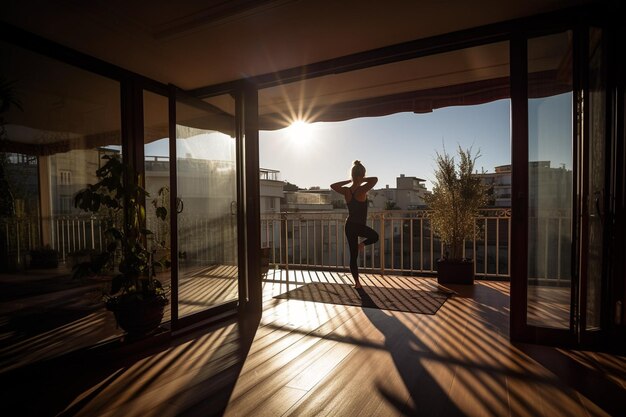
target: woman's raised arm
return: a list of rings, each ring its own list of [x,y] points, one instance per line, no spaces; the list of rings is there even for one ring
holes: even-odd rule
[[[344,180],[346,181],[342,181],[336,182],[330,185],[331,189],[343,195],[345,195],[345,188],[342,187],[352,182],[351,180]]]
[[[360,184],[360,190],[358,191],[362,191],[364,193],[365,193],[372,189],[376,184],[378,182],[378,178],[376,177],[365,177],[363,178],[364,184]]]

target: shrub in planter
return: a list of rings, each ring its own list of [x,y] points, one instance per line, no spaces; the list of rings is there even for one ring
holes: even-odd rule
[[[473,260],[463,258],[463,247],[465,239],[470,239],[474,237],[475,219],[480,209],[488,203],[488,189],[474,173],[475,160],[480,156],[480,151],[473,155],[470,149],[465,150],[459,146],[458,151],[458,165],[454,157],[444,152],[436,155],[436,164],[435,179],[432,194],[426,196],[426,202],[431,210],[430,215],[431,225],[435,232],[441,239],[445,247],[444,256],[438,262],[438,282],[443,283],[458,283],[469,284],[473,283]]]

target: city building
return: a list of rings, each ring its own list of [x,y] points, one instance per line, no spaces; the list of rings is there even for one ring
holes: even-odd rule
[[[260,189],[259,193],[260,199],[260,213],[278,213],[281,209],[281,202],[284,198],[284,190],[283,192],[284,182],[280,180],[280,171],[264,168],[260,168]]]
[[[511,165],[509,164],[495,167],[495,172],[491,173],[480,173],[475,175],[480,177],[484,185],[488,186],[491,193],[490,200],[492,201],[492,205],[498,207],[511,207]]]
[[[551,166],[551,161],[529,161],[529,207],[533,207],[533,212],[540,210],[553,210],[566,206],[568,201],[572,199],[571,193],[563,193],[562,190],[572,190],[573,172],[563,166],[556,168]],[[483,183],[490,188],[492,205],[498,207],[511,207],[512,184],[511,179],[511,165],[495,166],[495,172],[475,174],[480,177]]]
[[[396,188],[389,188],[388,184],[385,188],[370,191],[370,198],[373,203],[373,207],[381,209],[389,208],[390,203],[395,209],[406,210],[413,210],[419,208],[423,208],[425,204],[424,196],[429,193],[424,183],[425,179],[400,174],[396,179]]]
[[[285,212],[300,211],[322,211],[333,210],[334,207],[331,198],[331,190],[314,190],[308,190],[288,191],[284,192],[284,199],[281,205],[281,211]]]

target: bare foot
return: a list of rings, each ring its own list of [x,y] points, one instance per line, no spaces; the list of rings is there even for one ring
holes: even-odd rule
[[[355,289],[359,289],[363,288],[361,284],[360,283],[356,283],[354,286]]]

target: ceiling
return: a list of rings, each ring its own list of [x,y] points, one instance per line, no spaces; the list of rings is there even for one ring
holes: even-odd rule
[[[302,66],[386,46],[588,3],[593,0],[418,0],[389,0],[385,1],[351,0],[175,0],[8,0],[3,3],[1,20],[61,44],[161,82],[174,84],[186,90]]]
[[[207,0],[200,1],[129,0],[23,0],[5,2],[0,20],[58,43],[155,80],[189,90],[254,76],[267,75],[361,52],[456,31],[579,5],[593,0],[446,0],[389,0],[385,1],[349,0]],[[259,91],[260,129],[283,128],[296,119],[333,121],[405,111],[424,112],[450,105],[474,104],[508,97],[509,52],[507,42],[499,42],[273,86]],[[119,89],[117,82],[0,42],[0,73],[9,80],[16,80],[25,111],[14,110],[6,116],[12,141],[32,145],[47,146],[51,152],[118,141],[120,128]],[[187,126],[229,131],[233,128],[227,116],[234,114],[234,100],[228,95],[205,98],[199,112],[186,106]],[[148,141],[167,135],[167,103],[156,99],[144,102],[148,114],[158,115],[152,124],[146,115],[146,131],[153,131]],[[556,70],[561,64],[536,56],[537,70]],[[542,42],[547,57],[558,57],[549,48],[563,49],[561,45]]]

